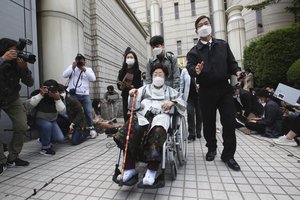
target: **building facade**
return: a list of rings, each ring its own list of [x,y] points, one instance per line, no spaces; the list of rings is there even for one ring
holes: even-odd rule
[[[158,35],[164,36],[166,49],[173,52],[178,58],[178,62],[181,67],[185,67],[185,57],[187,53],[194,45],[197,41],[198,37],[195,32],[194,22],[200,15],[206,15],[210,17],[213,24],[213,35],[217,38],[223,39],[228,41],[238,62],[242,67],[243,50],[246,44],[253,39],[270,31],[292,24],[294,21],[293,15],[285,11],[285,7],[291,5],[292,0],[281,0],[279,3],[271,5],[260,11],[255,11],[247,10],[244,6],[258,3],[263,0],[175,0],[126,0],[126,1],[142,24],[147,25],[151,36]]]
[[[103,0],[68,0],[64,1],[56,0],[40,0],[38,4],[38,21],[41,57],[43,58],[42,62],[42,78],[47,79],[55,76],[62,83],[67,82],[62,77],[62,73],[68,65],[72,64],[77,53],[81,53],[85,55],[88,65],[92,67],[96,75],[97,81],[92,83],[90,88],[91,98],[102,98],[108,85],[113,85],[116,87],[118,72],[123,64],[123,53],[127,47],[131,47],[132,50],[137,53],[141,69],[145,68],[147,57],[146,41],[147,33],[124,1],[120,0],[107,1]]]
[[[129,47],[137,54],[141,70],[144,71],[147,60],[147,43],[146,41],[148,34],[143,27],[124,0],[29,0],[2,0],[0,3],[0,24],[2,28],[0,34],[0,38],[7,37],[12,39],[25,38],[32,40],[32,46],[27,46],[26,50],[37,55],[37,61],[33,64],[28,65],[32,71],[35,79],[35,83],[34,87],[28,88],[23,85],[21,91],[21,96],[26,100],[32,91],[38,88],[43,81],[49,79],[54,79],[63,84],[68,81],[62,77],[63,71],[72,64],[78,52],[85,55],[88,66],[93,68],[96,75],[97,81],[90,84],[90,94],[91,98],[102,98],[108,85],[113,85],[116,87],[118,72],[121,68],[123,63],[123,55],[126,48]],[[0,124],[1,130],[10,127],[10,121],[5,114],[2,113]]]

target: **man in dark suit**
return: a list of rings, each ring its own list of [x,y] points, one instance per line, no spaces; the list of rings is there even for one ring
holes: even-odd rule
[[[234,158],[236,147],[235,122],[233,97],[232,96],[232,88],[228,82],[230,75],[235,75],[239,78],[241,74],[241,69],[235,59],[230,49],[229,45],[226,41],[214,38],[211,33],[212,28],[209,17],[205,16],[200,16],[195,22],[195,30],[199,37],[199,42],[187,53],[187,68],[192,78],[196,77],[199,85],[199,93],[200,105],[203,116],[203,130],[204,136],[208,150],[206,157],[206,161],[213,161],[217,152],[216,125],[216,111],[219,110],[223,129],[222,135],[224,140],[223,144],[224,146],[222,153],[221,158],[231,169],[239,171],[240,167]]]

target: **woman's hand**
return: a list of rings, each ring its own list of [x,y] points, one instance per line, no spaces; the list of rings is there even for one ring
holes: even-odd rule
[[[171,101],[167,101],[163,103],[161,107],[163,110],[169,110],[175,103]]]
[[[135,89],[131,89],[129,92],[129,94],[132,98],[135,94],[136,96],[138,92],[138,90],[134,88]]]

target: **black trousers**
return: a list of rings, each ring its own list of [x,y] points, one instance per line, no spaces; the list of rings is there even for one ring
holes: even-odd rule
[[[199,102],[199,98],[198,94],[194,94],[196,95],[191,95],[188,97],[187,104],[187,112],[188,130],[189,134],[193,136],[200,135],[201,135],[202,123],[202,116]],[[195,120],[196,118],[196,122]]]
[[[222,127],[222,131],[223,145],[224,146],[223,151],[221,157],[224,161],[234,157],[236,149],[235,121],[234,106],[231,87],[228,83],[228,85],[222,88],[210,88],[208,89],[204,88],[200,88],[199,95],[202,114],[203,120],[203,130],[204,136],[206,140],[206,146],[208,147],[208,151],[212,151],[216,150],[217,146],[216,133],[216,113],[217,109],[219,110]]]
[[[128,100],[129,94],[126,94],[122,96],[123,113],[124,122],[125,122],[129,119],[128,110]]]
[[[263,135],[265,134],[265,130],[266,126],[262,124],[251,122],[246,122],[245,125],[248,129],[255,131],[259,132],[257,133]]]

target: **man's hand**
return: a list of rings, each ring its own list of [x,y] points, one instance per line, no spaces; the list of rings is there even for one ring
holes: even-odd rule
[[[42,87],[38,90],[40,90],[40,93],[43,97],[47,92],[48,94],[48,88],[46,87]]]
[[[84,66],[83,66],[79,68],[81,69],[80,70],[84,72],[86,71],[86,67]]]
[[[163,110],[169,110],[174,104],[175,103],[171,101],[167,101],[163,103],[161,107]]]
[[[59,100],[60,99],[60,95],[58,91],[54,92],[49,91],[48,96],[53,98],[55,100]]]
[[[17,61],[19,68],[23,71],[27,69],[27,62],[26,62],[22,59],[21,58],[17,58]]]
[[[15,50],[8,50],[10,51],[6,51],[5,53],[2,57],[5,61],[9,61],[17,58],[17,51]]]
[[[138,92],[138,90],[134,88],[135,89],[131,89],[129,92],[129,94],[132,98],[135,94],[136,96]]]
[[[74,70],[76,68],[77,64],[78,63],[74,62],[72,64],[72,69]]]
[[[198,76],[201,72],[204,66],[204,62],[202,60],[202,62],[197,64],[195,67],[195,71]]]

